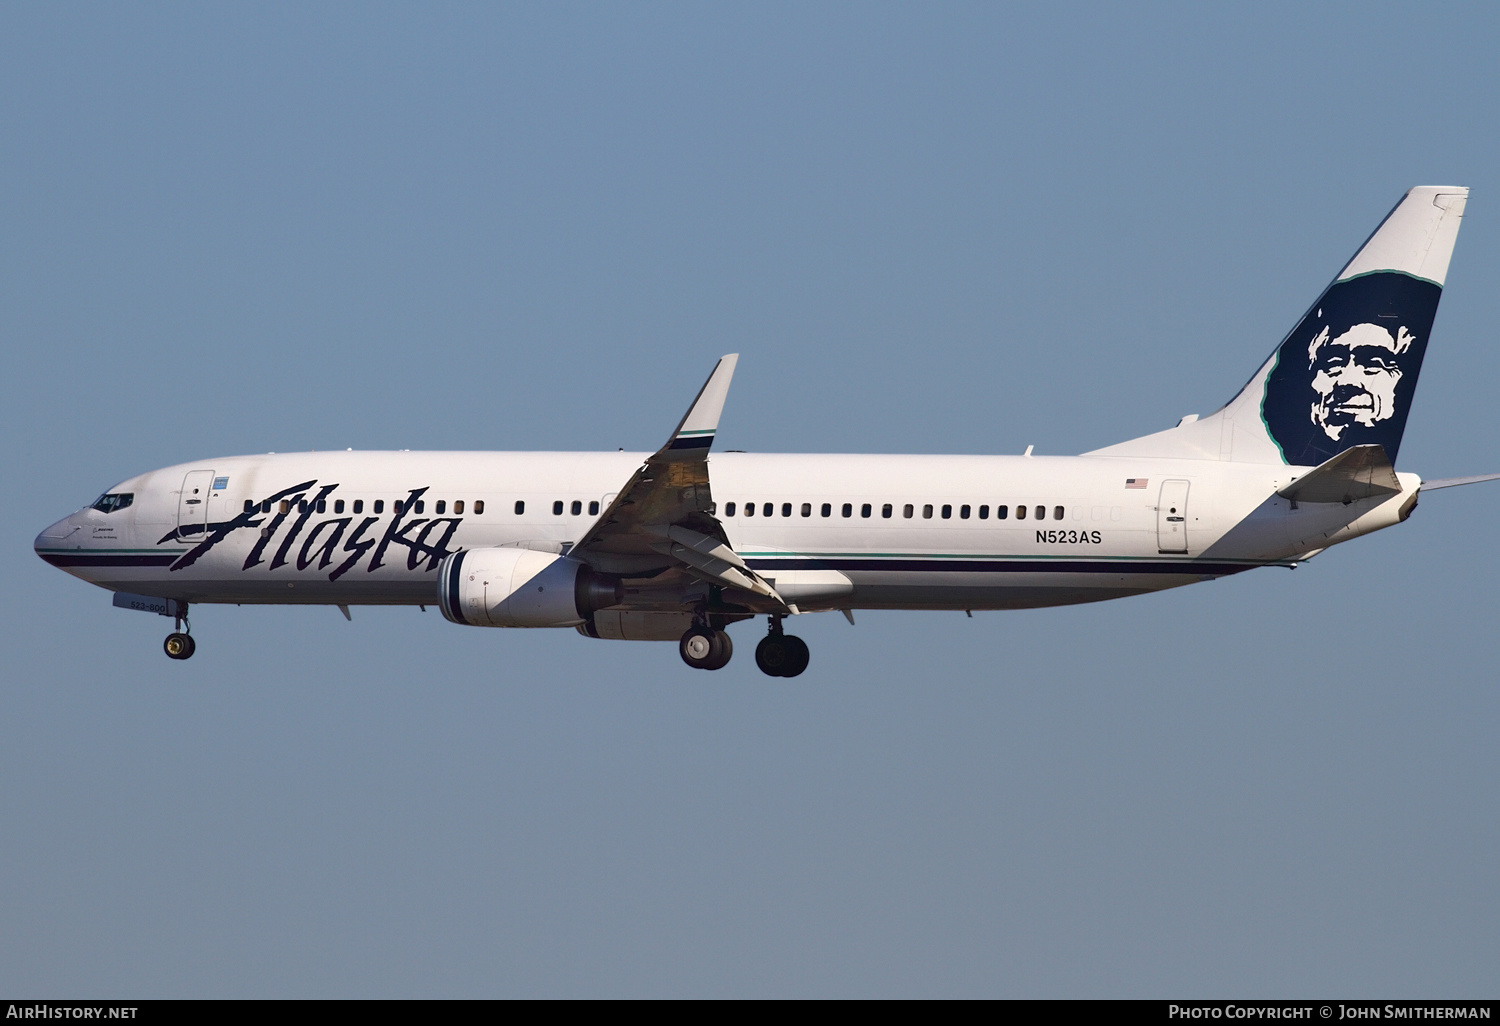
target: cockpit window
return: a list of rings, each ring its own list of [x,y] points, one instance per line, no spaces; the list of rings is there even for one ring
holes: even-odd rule
[[[133,493],[107,493],[99,497],[91,507],[107,514],[129,507],[133,502]]]

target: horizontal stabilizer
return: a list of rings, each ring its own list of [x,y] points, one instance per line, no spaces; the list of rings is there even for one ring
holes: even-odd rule
[[[1420,491],[1428,491],[1500,479],[1500,474],[1486,474],[1442,479],[1424,480],[1420,486]]]
[[[1277,494],[1294,502],[1338,502],[1346,504],[1363,499],[1398,494],[1402,489],[1391,462],[1381,444],[1354,446],[1337,455],[1278,490]]]

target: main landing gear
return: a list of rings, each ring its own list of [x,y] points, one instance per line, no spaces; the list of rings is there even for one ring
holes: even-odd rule
[[[696,669],[717,670],[728,664],[733,654],[733,643],[724,630],[715,630],[705,626],[695,625],[684,634],[679,643],[680,654],[687,665]]]
[[[805,642],[797,636],[783,634],[780,616],[771,616],[768,635],[757,646],[755,655],[757,666],[767,675],[777,677],[796,677],[806,669],[810,660],[810,652]]]
[[[190,634],[186,602],[181,605],[181,612],[176,615],[176,630],[167,636],[163,644],[164,651],[169,658],[176,660],[186,660],[194,654],[196,646]]]
[[[757,665],[765,674],[775,677],[796,677],[805,671],[809,664],[810,654],[808,647],[801,638],[783,633],[780,616],[771,616],[768,635],[757,645],[755,656]],[[715,670],[722,668],[729,662],[733,652],[733,643],[726,632],[701,623],[697,623],[682,636],[679,645],[679,652],[687,665],[696,669]]]

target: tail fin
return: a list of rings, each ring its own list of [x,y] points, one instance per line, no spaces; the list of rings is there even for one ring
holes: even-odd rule
[[[1093,452],[1089,455],[1161,456],[1314,466],[1355,446],[1380,444],[1395,463],[1469,189],[1426,186],[1410,189],[1235,399],[1209,417]]]

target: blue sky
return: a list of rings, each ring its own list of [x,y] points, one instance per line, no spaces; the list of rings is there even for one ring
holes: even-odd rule
[[[247,6],[9,5],[0,14],[0,421],[6,436],[0,774],[0,990],[157,996],[1152,996],[1493,995],[1500,963],[1494,503],[1493,485],[1431,494],[1408,523],[1302,565],[1099,606],[1026,612],[805,617],[813,666],[793,682],[764,679],[745,656],[712,677],[685,669],[670,645],[592,643],[572,633],[467,630],[415,610],[199,608],[191,663],[161,656],[163,626],[35,559],[31,537],[120,478],[194,457],[321,448],[651,449],[662,441],[720,353],[742,353],[718,444],[758,451],[1074,453],[1158,429],[1227,401],[1408,186],[1474,187],[1401,455],[1402,469],[1433,477],[1500,470],[1494,404],[1500,239],[1494,8],[1484,5],[265,5]]]

